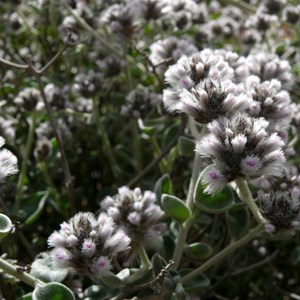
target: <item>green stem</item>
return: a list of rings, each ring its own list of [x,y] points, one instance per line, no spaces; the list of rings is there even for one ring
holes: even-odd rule
[[[152,145],[154,152],[154,153],[156,157],[161,155],[161,150],[155,137],[151,136],[150,139],[150,141]],[[163,159],[159,162],[159,166],[162,174],[168,173],[168,167],[167,162]]]
[[[176,270],[179,266],[184,249],[188,233],[189,230],[194,221],[194,217],[190,217],[187,221],[183,223],[180,229],[173,256],[174,265],[172,267],[173,270]],[[200,155],[196,152],[195,153],[195,158],[192,172],[192,176],[190,181],[186,204],[193,213],[194,205],[193,196],[196,183],[199,176],[200,165],[201,163],[201,159]]]
[[[47,184],[50,188],[53,195],[56,203],[60,206],[60,200],[59,202],[60,197],[58,192],[52,180],[50,175],[49,174],[48,168],[46,163],[44,162],[46,161],[41,161],[39,164],[39,166],[43,174],[45,180]]]
[[[248,232],[244,237],[234,242],[218,253],[202,265],[190,273],[183,277],[182,276],[181,283],[183,284],[189,281],[198,275],[202,273],[212,266],[214,265],[223,259],[237,249],[241,247],[250,241],[254,238],[260,233],[263,232],[263,224],[262,226],[261,224],[256,227]]]
[[[138,173],[141,172],[142,168],[141,143],[140,134],[137,122],[135,119],[131,119],[130,121],[130,125],[132,137],[133,146],[133,150],[135,161],[136,170]]]
[[[98,132],[100,136],[102,139],[103,146],[103,150],[110,163],[111,169],[115,178],[117,178],[120,173],[121,175],[121,171],[118,165],[112,150],[111,144],[100,116],[96,99],[93,99],[93,110]]]
[[[126,279],[126,283],[128,284],[132,284],[133,283],[142,276],[145,272],[149,270],[151,266],[152,265],[150,260],[144,247],[145,246],[141,246],[139,249],[138,254],[141,261],[141,265],[140,269],[136,270],[138,271],[134,273]]]
[[[13,265],[1,258],[0,259],[0,269],[1,269],[6,273],[15,277],[34,288],[38,285],[44,285],[45,283],[31,275],[22,271],[23,272],[18,271],[18,267]]]
[[[235,179],[235,182],[238,187],[240,194],[241,199],[247,204],[253,215],[258,223],[262,224],[266,224],[268,223],[264,217],[262,215],[258,207],[253,199],[252,194],[248,186],[247,182],[242,179],[242,178],[239,177]]]
[[[145,249],[144,246],[140,246],[139,252],[139,256],[141,260],[142,264],[142,266],[148,267],[147,268],[151,266],[151,262]]]
[[[32,116],[31,121],[29,125],[29,129],[23,158],[21,168],[20,174],[18,178],[17,188],[15,202],[13,208],[13,213],[17,213],[21,203],[21,197],[24,184],[24,181],[27,171],[28,162],[29,158],[32,148],[34,138],[34,134],[36,125],[36,117],[35,113],[32,113]]]

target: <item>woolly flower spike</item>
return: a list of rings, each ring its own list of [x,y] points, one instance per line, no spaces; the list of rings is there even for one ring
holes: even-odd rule
[[[16,174],[18,171],[17,163],[17,159],[15,155],[13,155],[10,151],[6,149],[2,149],[1,151],[0,149],[0,182],[4,180],[4,178],[13,174]],[[5,143],[5,142],[4,138],[0,137],[0,147],[2,147]]]
[[[132,243],[138,244],[141,242],[155,244],[159,244],[161,235],[165,232],[164,224],[158,223],[163,213],[160,207],[156,203],[156,197],[154,193],[150,191],[145,191],[143,194],[139,188],[132,190],[125,186],[118,189],[118,194],[113,197],[106,197],[101,203],[101,208],[113,219],[116,224],[123,227],[132,240]]]
[[[260,193],[259,197],[261,204],[261,209],[263,214],[270,223],[268,227],[271,232],[276,230],[276,231],[292,229],[299,228],[300,222],[300,207],[299,194],[296,194],[291,191],[286,191],[284,192],[278,191],[267,194]]]
[[[270,134],[266,131],[269,124],[264,118],[254,118],[244,113],[237,113],[230,118],[222,117],[208,124],[210,134],[204,137],[197,143],[196,150],[201,155],[205,157],[210,157],[212,163],[204,169],[201,175],[203,183],[207,185],[205,189],[206,193],[212,194],[222,189],[228,183],[239,177],[250,179],[254,179],[264,175],[270,175],[277,176],[281,175],[283,169],[282,165],[285,159],[282,149],[284,143],[276,133]]]
[[[43,109],[44,105],[41,96],[40,91],[34,88],[26,88],[24,89],[18,93],[17,97],[14,99],[14,103],[17,109],[20,111],[24,112],[37,110],[39,111]]]
[[[188,38],[183,38],[179,39],[173,35],[162,40],[157,41],[150,46],[150,59],[154,66],[158,65],[157,70],[160,74],[161,73],[165,72],[168,66],[173,64],[177,62],[183,55],[191,55],[196,52],[197,52],[197,48],[193,44],[192,40]]]
[[[246,58],[246,63],[249,69],[251,75],[255,75],[259,77],[263,81],[271,80],[272,79],[276,79],[280,81],[283,88],[287,90],[291,89],[293,82],[293,78],[292,74],[291,67],[288,61],[280,59],[277,55],[270,53],[259,51],[259,52],[251,54]]]
[[[48,239],[49,246],[54,247],[53,255],[53,259],[56,267],[61,268],[67,268],[81,276],[99,277],[109,275],[113,266],[111,263],[112,257],[129,249],[130,240],[123,230],[117,229],[115,224],[110,217],[102,213],[97,220],[92,213],[84,213],[80,212],[67,222],[62,223],[60,231],[55,231]]]
[[[185,56],[185,55],[180,58],[176,64],[169,67],[165,74],[166,82],[170,84],[173,89],[185,89],[190,90],[198,84],[205,78],[212,79],[221,80],[232,79],[234,75],[234,71],[224,59],[223,56],[210,49],[206,49],[198,53],[196,53],[189,57]]]
[[[259,117],[264,117],[270,123],[269,130],[276,131],[280,131],[288,129],[292,117],[292,113],[291,102],[289,94],[287,91],[282,90],[281,82],[275,79],[268,81],[261,82],[257,76],[250,76],[246,79],[245,86],[245,90],[248,95],[254,100],[249,107],[249,112],[252,116]]]
[[[191,92],[184,90],[180,95],[180,101],[174,100],[170,94],[170,97],[165,97],[165,102],[170,112],[182,111],[190,115],[199,123],[208,123],[222,115],[229,115],[236,111],[245,111],[248,107],[250,99],[246,94],[237,94],[237,86],[229,81],[223,82],[212,80],[205,80],[200,84],[191,90]],[[168,95],[168,91],[166,91],[164,96]]]
[[[126,104],[121,107],[121,114],[127,116],[131,116],[135,118],[145,117],[148,114],[154,109],[157,104],[161,102],[161,95],[154,93],[150,92],[148,88],[141,87],[131,91],[126,98]]]

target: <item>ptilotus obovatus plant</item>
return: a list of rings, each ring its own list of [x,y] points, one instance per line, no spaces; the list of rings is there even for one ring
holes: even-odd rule
[[[142,0],[108,1],[0,1],[0,62],[1,66],[0,91],[0,163],[0,249],[0,298],[44,300],[69,299],[96,300],[147,299],[268,299],[299,298],[298,270],[300,247],[297,232],[300,227],[299,122],[299,35],[300,7],[297,1],[275,0],[250,1]]]

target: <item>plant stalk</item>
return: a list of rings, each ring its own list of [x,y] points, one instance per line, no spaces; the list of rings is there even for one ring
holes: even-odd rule
[[[258,223],[263,224],[267,224],[267,222],[265,218],[262,215],[258,207],[253,199],[252,194],[248,186],[247,182],[242,179],[242,178],[239,177],[235,179],[235,182],[238,187],[240,194],[241,199],[247,204],[250,210]]]
[[[248,232],[245,236],[238,240],[232,243],[225,248],[195,270],[183,277],[182,276],[181,283],[183,284],[187,282],[203,272],[223,259],[237,249],[241,247],[250,241],[263,231],[264,226],[261,224],[256,227]]]
[[[33,287],[34,288],[38,285],[43,285],[46,284],[42,281],[27,273],[23,271],[19,271],[17,266],[15,266],[4,260],[5,259],[0,258],[0,270],[1,268],[4,272],[17,278],[23,282]]]
[[[184,249],[188,233],[189,230],[194,221],[194,217],[190,217],[187,221],[184,222],[180,228],[179,235],[177,240],[175,249],[172,260],[174,261],[174,265],[171,268],[175,271],[179,266]],[[201,163],[201,159],[200,155],[196,152],[195,153],[195,158],[192,172],[192,176],[190,181],[186,204],[193,213],[194,205],[194,198],[193,200],[195,186],[199,176],[200,165]]]
[[[18,179],[17,186],[15,202],[13,208],[13,213],[17,213],[20,207],[21,201],[22,191],[24,184],[24,179],[26,175],[27,171],[29,157],[31,152],[33,143],[37,117],[35,113],[33,111],[31,121],[29,125],[29,129],[23,158],[22,162],[21,169]]]

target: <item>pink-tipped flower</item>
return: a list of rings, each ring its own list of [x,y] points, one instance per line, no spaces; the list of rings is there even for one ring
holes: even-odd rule
[[[130,239],[123,230],[117,229],[115,224],[110,217],[102,213],[97,220],[92,213],[82,213],[80,212],[68,221],[63,223],[60,230],[53,233],[48,240],[49,246],[54,247],[53,258],[56,266],[62,268],[67,268],[79,275],[93,277],[98,277],[108,273],[112,266],[110,262],[112,257],[123,253],[129,249]],[[102,266],[99,261],[107,262]]]
[[[275,133],[270,134],[267,130],[268,122],[262,118],[254,118],[244,113],[237,113],[229,118],[221,117],[208,125],[208,128],[211,133],[197,142],[196,151],[205,157],[209,157],[212,163],[203,170],[201,176],[202,180],[206,187],[205,191],[212,194],[222,189],[228,183],[239,177],[247,179],[255,179],[264,175],[279,176],[283,173],[285,158],[282,149],[284,143],[280,137]]]
[[[104,198],[100,206],[107,215],[112,218],[114,222],[123,228],[130,237],[133,243],[139,244],[146,242],[147,238],[146,233],[159,223],[159,221],[163,214],[161,208],[156,203],[156,196],[153,192],[149,191],[142,192],[140,188],[136,188],[132,190],[125,186],[118,189],[118,194],[113,197],[114,201],[109,198]]]

